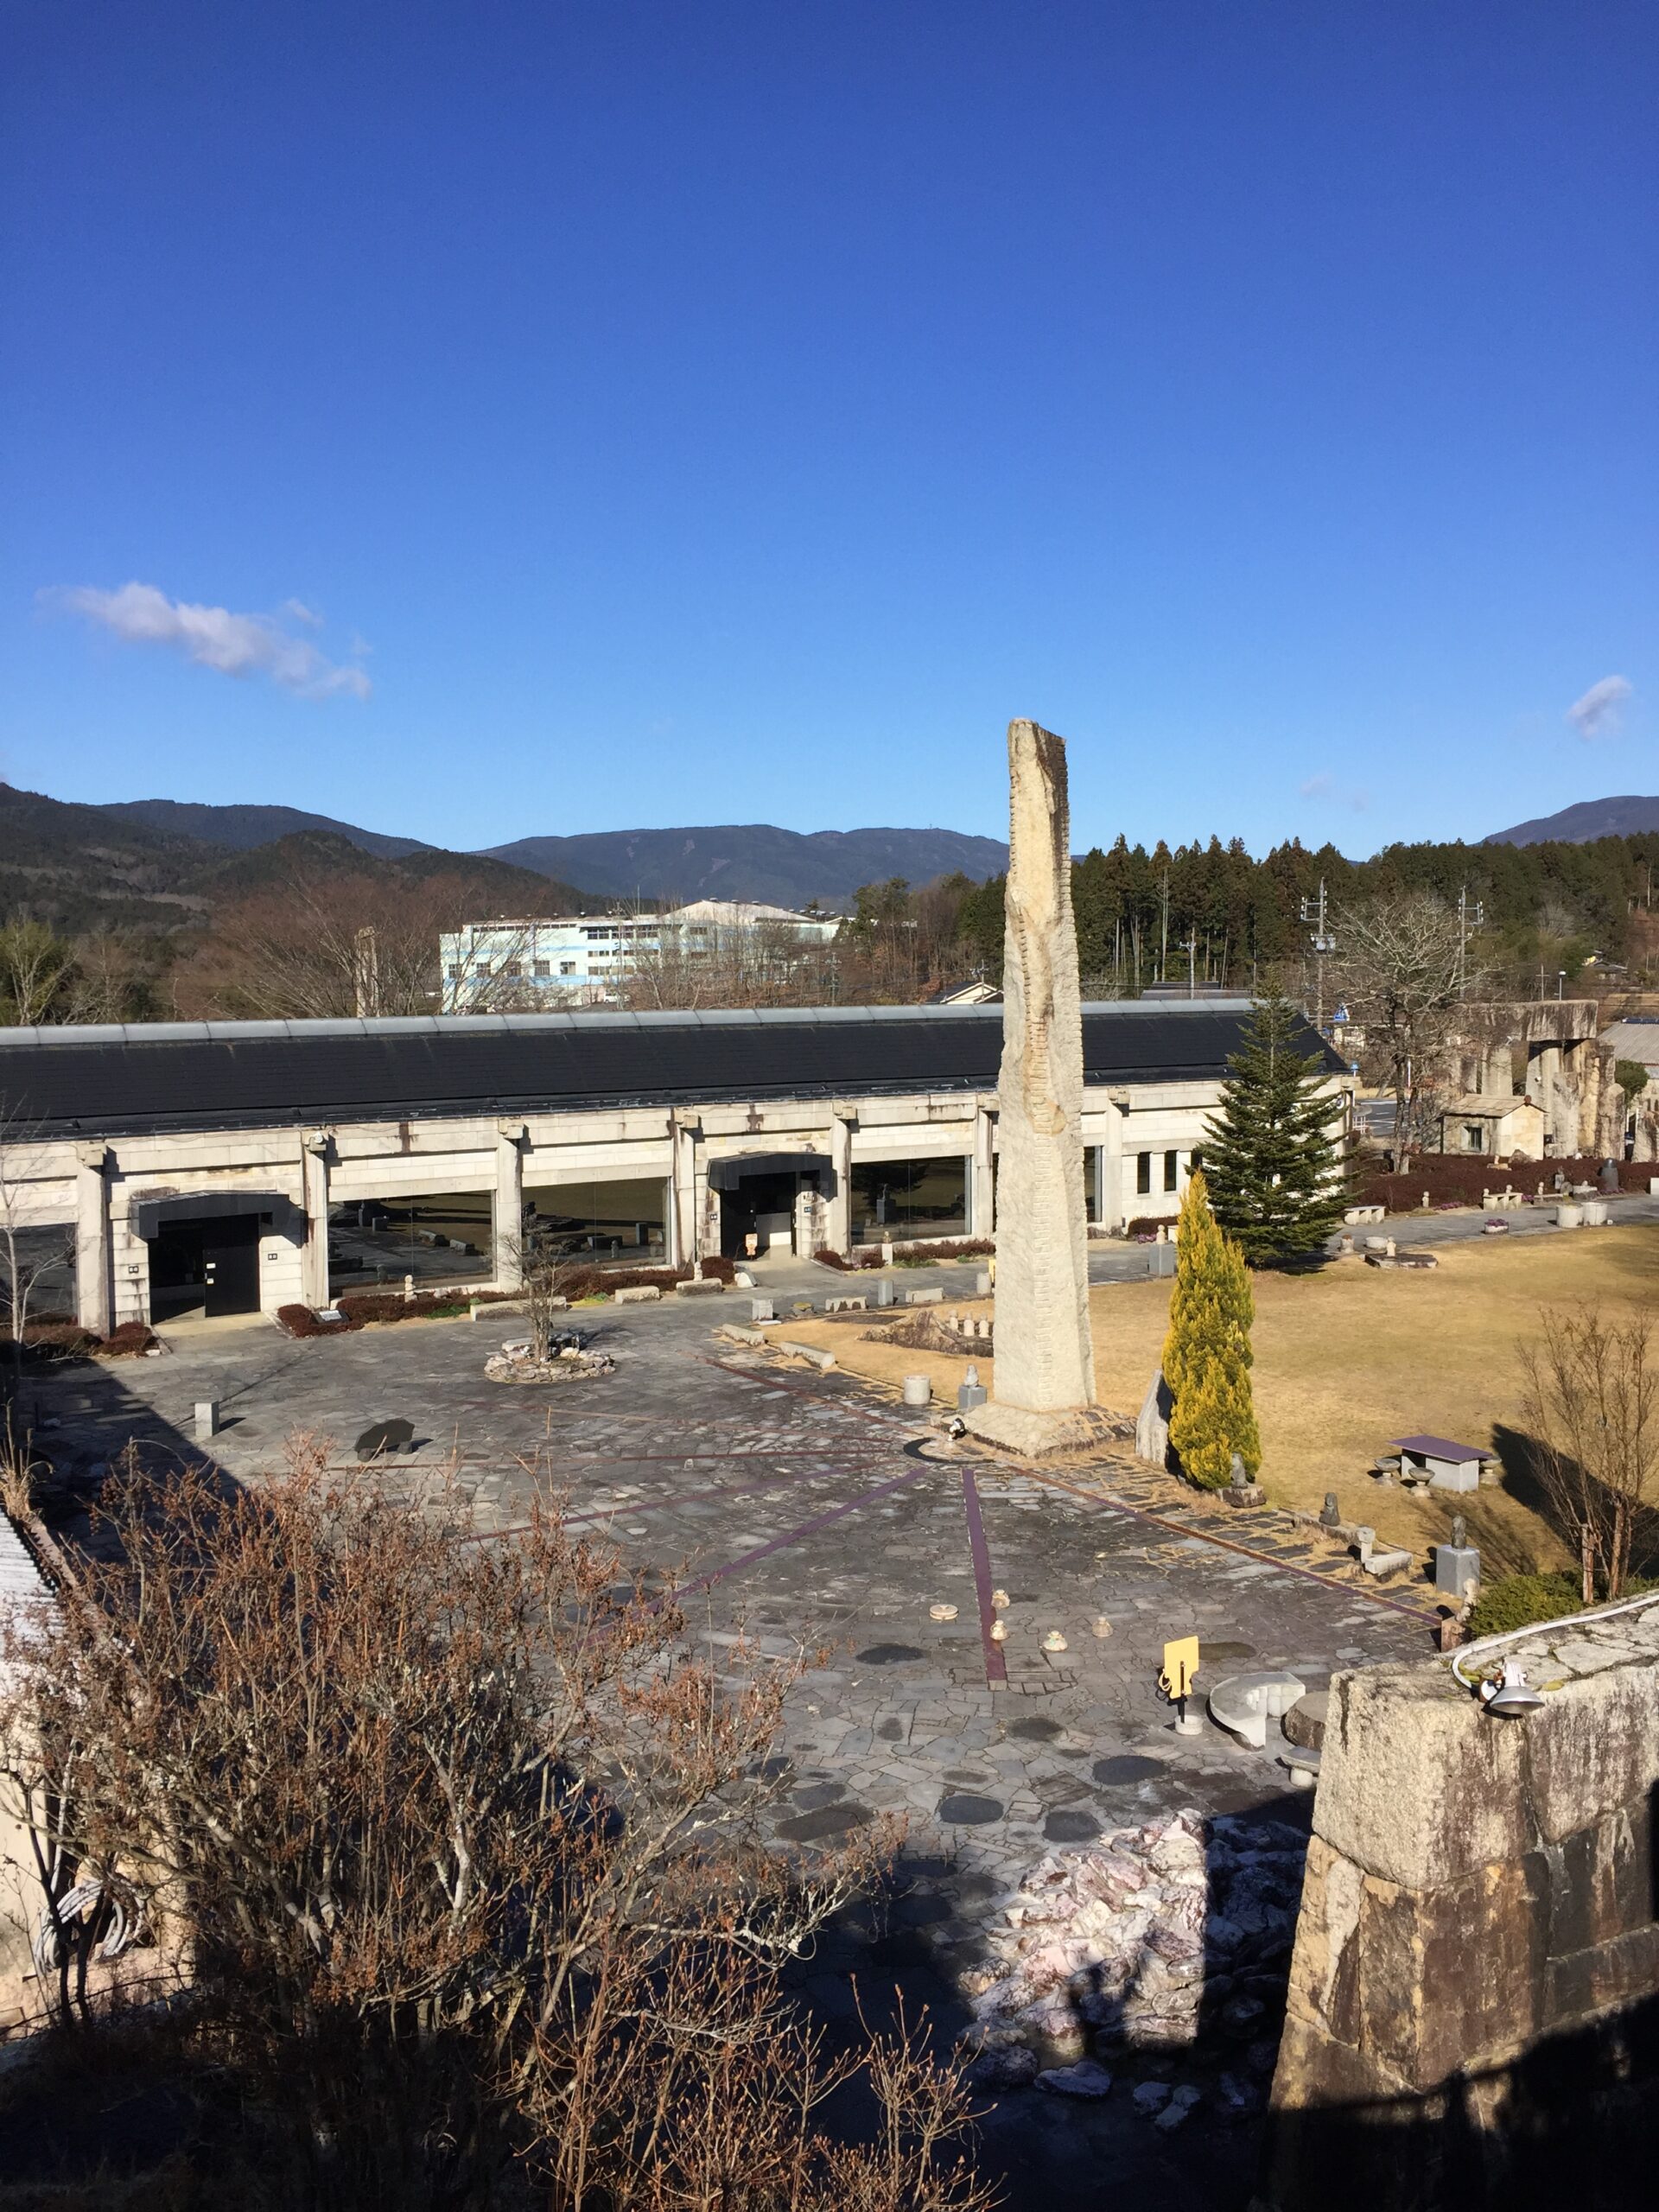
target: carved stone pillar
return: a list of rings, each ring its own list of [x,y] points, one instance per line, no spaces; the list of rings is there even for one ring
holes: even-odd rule
[[[997,1090],[1000,1142],[994,1398],[966,1418],[973,1431],[1025,1455],[1079,1447],[1108,1439],[1110,1425],[1095,1408],[1095,1374],[1090,1323],[1082,1129],[1083,1050],[1077,944],[1072,905],[1065,743],[1033,722],[1017,720],[1009,725],[1010,860],[1007,881],[1003,1049]]]

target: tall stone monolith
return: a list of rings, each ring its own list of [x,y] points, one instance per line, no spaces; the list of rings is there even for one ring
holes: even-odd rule
[[[1095,1373],[1088,1305],[1087,1240],[1082,1133],[1083,1055],[1077,956],[1071,893],[1065,741],[1030,721],[1009,724],[1010,857],[1006,894],[1003,1046],[999,1079],[994,1382],[991,1402],[967,1417],[973,1432],[1024,1454],[1078,1448],[1109,1436],[1110,1425],[1095,1408]]]

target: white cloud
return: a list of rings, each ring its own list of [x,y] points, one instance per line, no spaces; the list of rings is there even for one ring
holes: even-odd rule
[[[324,618],[297,598],[290,597],[283,601],[280,611],[306,627],[318,629],[324,627]]]
[[[1620,675],[1611,675],[1596,682],[1567,710],[1566,718],[1586,742],[1619,734],[1624,705],[1633,695],[1634,688],[1629,680]]]
[[[366,699],[372,687],[361,667],[329,661],[308,639],[296,637],[272,616],[173,601],[155,586],[131,582],[111,592],[82,586],[41,594],[48,602],[96,622],[125,642],[164,645],[178,650],[196,664],[238,678],[261,673],[282,687],[311,699],[345,695]],[[319,620],[298,601],[289,601],[283,612],[314,627]]]

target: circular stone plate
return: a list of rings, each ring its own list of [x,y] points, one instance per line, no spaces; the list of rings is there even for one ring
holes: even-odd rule
[[[948,1795],[941,1800],[938,1808],[938,1818],[950,1825],[982,1825],[1001,1821],[1004,1816],[1004,1808],[999,1801],[981,1796],[960,1792]]]

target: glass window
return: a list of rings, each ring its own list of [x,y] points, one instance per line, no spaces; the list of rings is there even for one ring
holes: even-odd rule
[[[1149,1194],[1151,1188],[1151,1153],[1147,1151],[1141,1151],[1136,1157],[1136,1192],[1141,1195]]]
[[[573,959],[560,962],[560,975],[564,976],[570,976],[576,973],[576,963]]]
[[[550,977],[551,973],[550,963],[543,960],[538,960],[534,963],[534,975],[537,979],[545,979]]]
[[[854,1164],[849,1173],[853,1243],[878,1243],[887,1239],[920,1241],[966,1235],[967,1197],[966,1163],[961,1155]]]
[[[1163,1188],[1166,1192],[1173,1192],[1178,1189],[1179,1172],[1179,1151],[1167,1149],[1163,1155]]]
[[[487,1278],[493,1272],[492,1199],[486,1192],[430,1194],[395,1201],[372,1200],[331,1205],[328,1212],[328,1274],[331,1296],[342,1289],[402,1285],[404,1275],[413,1275],[417,1290]]]
[[[450,981],[461,981],[464,976],[464,966],[461,964],[454,964],[448,967],[447,973]]]

